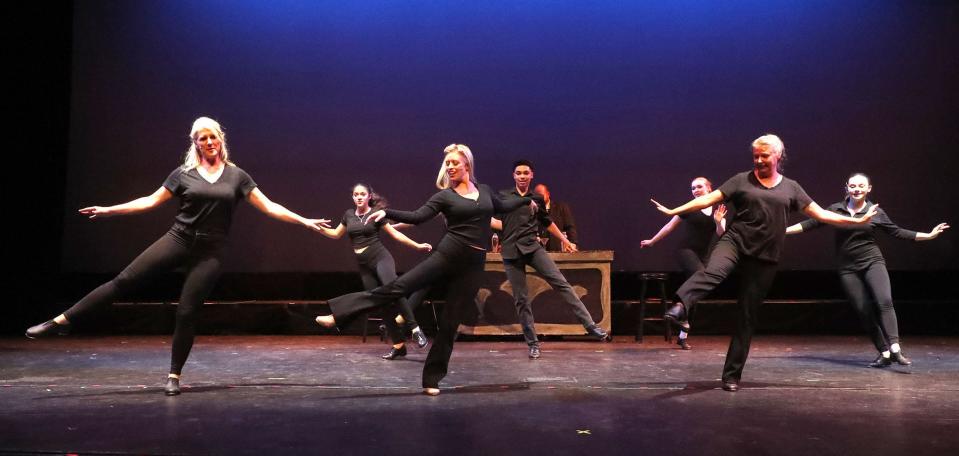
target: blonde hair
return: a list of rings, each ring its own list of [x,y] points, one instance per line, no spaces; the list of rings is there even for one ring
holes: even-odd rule
[[[779,160],[777,163],[777,170],[781,172],[783,169],[783,165],[786,159],[786,153],[783,141],[782,141],[777,135],[768,133],[755,139],[751,145],[753,149],[769,147],[779,156]]]
[[[196,138],[198,133],[202,130],[210,130],[221,141],[221,158],[227,165],[236,166],[233,162],[229,160],[229,154],[224,130],[218,122],[208,117],[200,117],[195,120],[192,126],[190,134],[190,146],[185,155],[182,170],[189,170],[198,166],[200,162],[200,156],[196,146]]]
[[[475,173],[474,159],[471,150],[466,145],[458,144],[451,144],[444,149],[444,160],[446,155],[455,152],[460,154],[465,159],[469,172],[469,178],[472,183],[477,184]],[[449,188],[449,178],[446,171],[445,160],[440,167],[436,182],[436,185],[440,190]]]

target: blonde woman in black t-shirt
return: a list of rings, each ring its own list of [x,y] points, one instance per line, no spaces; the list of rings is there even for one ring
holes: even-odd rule
[[[878,209],[876,215],[870,223],[849,227],[836,227],[835,232],[835,246],[839,267],[840,282],[850,302],[857,311],[864,325],[869,332],[880,355],[868,366],[878,368],[888,367],[894,361],[901,365],[910,365],[911,361],[901,351],[897,319],[891,293],[891,285],[884,258],[875,239],[875,232],[882,231],[899,239],[920,241],[933,240],[950,226],[942,222],[926,234],[901,228],[894,223],[882,209]],[[826,210],[832,212],[853,217],[862,217],[874,204],[866,199],[873,188],[866,174],[855,173],[846,182],[846,199],[829,206]],[[786,228],[786,234],[797,234],[823,226],[818,220],[809,219]]]
[[[726,222],[725,218],[726,208],[723,204],[712,206],[700,210],[674,216],[651,238],[640,242],[641,249],[651,247],[671,233],[678,227],[682,228],[680,244],[676,254],[678,261],[686,280],[696,272],[703,269],[708,261],[709,254],[718,237],[724,233]],[[697,177],[690,184],[692,196],[696,198],[707,194],[712,191],[712,183],[704,177]],[[690,350],[691,346],[687,343],[687,332],[681,328],[676,343],[684,350]]]
[[[236,204],[243,199],[268,216],[317,231],[328,225],[329,220],[304,218],[267,198],[248,174],[231,162],[222,126],[213,119],[202,117],[194,121],[190,134],[191,143],[182,166],[172,172],[160,188],[151,194],[119,205],[86,207],[78,211],[91,219],[144,212],[155,208],[175,196],[179,199],[179,209],[172,228],[143,252],[114,279],[98,287],[54,319],[29,328],[26,337],[33,338],[66,333],[71,323],[94,309],[108,305],[144,285],[157,275],[182,266],[185,270],[185,278],[178,305],[172,347],[171,368],[164,390],[166,395],[180,395],[180,375],[193,344],[198,309],[212,290],[221,270],[223,249]]]
[[[699,301],[710,293],[735,270],[740,270],[741,280],[739,294],[740,317],[728,351],[722,377],[724,391],[737,391],[757,320],[757,312],[774,278],[785,235],[787,217],[790,212],[802,211],[809,216],[826,223],[838,225],[853,225],[867,223],[877,212],[872,208],[861,218],[848,217],[827,211],[811,200],[799,183],[782,175],[780,167],[785,157],[785,148],[779,136],[768,134],[755,139],[751,144],[754,169],[734,176],[717,189],[671,210],[651,199],[661,213],[673,216],[695,211],[721,203],[732,204],[736,212],[727,225],[727,229],[713,249],[705,269],[694,273],[677,291],[674,305],[663,316],[688,332],[687,315]]]
[[[365,290],[370,290],[395,280],[397,276],[394,258],[381,242],[379,236],[381,229],[401,243],[415,249],[426,252],[431,251],[432,247],[429,243],[417,243],[399,231],[385,220],[367,224],[368,217],[375,211],[385,208],[386,204],[384,199],[374,191],[370,185],[358,182],[352,189],[352,197],[355,207],[347,210],[335,229],[322,228],[322,234],[333,239],[339,239],[346,233],[349,238],[359,266],[361,279]],[[391,350],[382,358],[390,360],[407,355],[404,335],[395,318],[397,312],[385,312],[383,321],[387,328],[393,343]],[[405,322],[412,328],[412,335],[418,346],[423,349],[428,343],[427,338],[415,320],[412,303],[404,297],[397,300],[398,309]]]

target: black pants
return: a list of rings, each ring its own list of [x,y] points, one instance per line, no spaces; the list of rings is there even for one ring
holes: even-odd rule
[[[369,246],[361,253],[357,255],[361,280],[365,290],[370,290],[394,281],[397,277],[394,259],[388,250],[381,243],[377,242]],[[396,313],[385,310],[383,314],[383,322],[393,343],[403,342],[405,338],[402,328],[398,325],[395,319]],[[397,300],[398,310],[411,328],[417,326],[410,302],[405,297]]]
[[[226,237],[222,235],[205,235],[176,225],[142,253],[115,278],[93,290],[63,314],[72,322],[90,310],[108,305],[147,283],[159,274],[180,267],[185,268],[186,275],[178,305],[172,346],[171,373],[180,374],[193,345],[199,308],[213,289],[221,271],[221,254]]]
[[[708,260],[708,255],[701,255],[692,249],[682,248],[677,251],[677,260],[686,280],[695,273],[701,270],[705,269],[705,265]]]
[[[869,333],[877,350],[881,352],[889,349],[890,344],[899,343],[899,335],[897,318],[891,294],[890,280],[885,264],[880,262],[872,264],[864,270],[852,272],[844,272],[840,274],[840,282],[850,302],[858,313],[864,326]]]
[[[697,272],[705,269],[705,265],[708,261],[708,254],[701,254],[689,248],[680,248],[677,252],[677,261],[684,275],[684,280],[688,280],[691,276]],[[692,310],[688,311],[687,320],[692,322],[694,316]]]
[[[748,355],[751,339],[758,321],[758,310],[776,274],[776,263],[761,260],[741,254],[733,242],[724,237],[717,244],[711,254],[705,269],[695,273],[677,290],[677,299],[686,306],[687,312],[691,312],[699,301],[707,295],[735,270],[740,272],[740,282],[738,304],[740,311],[736,331],[732,337],[727,354],[722,377],[723,381],[739,381]]]
[[[526,265],[530,266],[540,274],[552,288],[558,292],[563,302],[569,306],[575,316],[587,330],[597,326],[585,306],[576,294],[555,263],[549,256],[545,249],[537,248],[534,252],[511,259],[503,259],[505,273],[511,286],[516,310],[523,332],[525,340],[529,345],[538,344],[535,328],[532,304],[528,296]]]
[[[367,292],[352,293],[332,299],[329,304],[338,326],[345,327],[355,317],[365,312],[392,305],[398,299],[443,280],[447,287],[446,302],[438,333],[429,352],[424,367],[422,383],[423,387],[436,388],[447,372],[459,323],[471,312],[476,313],[475,297],[482,281],[485,259],[485,251],[475,249],[445,237],[436,249],[423,261],[396,280]]]

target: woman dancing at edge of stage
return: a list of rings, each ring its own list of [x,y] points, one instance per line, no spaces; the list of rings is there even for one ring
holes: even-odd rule
[[[877,213],[870,223],[853,227],[840,228],[835,231],[835,247],[838,260],[840,282],[849,301],[855,308],[865,328],[869,331],[879,355],[869,366],[876,368],[888,367],[894,361],[902,366],[913,363],[901,351],[897,318],[891,293],[891,285],[884,258],[876,242],[876,231],[881,230],[896,238],[919,241],[933,240],[950,226],[945,223],[939,223],[927,234],[901,228],[894,223],[882,209],[878,209]],[[845,199],[829,206],[825,210],[840,214],[859,218],[874,204],[867,198],[872,189],[869,177],[862,173],[856,173],[847,178]],[[818,220],[809,219],[787,227],[786,234],[797,234],[823,226]]]
[[[173,227],[137,257],[115,278],[92,291],[71,307],[53,319],[30,328],[26,332],[26,337],[33,338],[55,334],[65,334],[71,323],[91,310],[105,306],[143,285],[159,273],[170,271],[179,266],[187,268],[178,307],[172,346],[171,369],[163,392],[169,396],[180,394],[179,378],[193,344],[198,310],[213,288],[221,270],[222,256],[237,200],[244,198],[257,209],[276,219],[302,225],[317,232],[330,220],[305,218],[268,199],[248,174],[230,160],[224,131],[218,122],[207,117],[199,117],[193,124],[190,134],[191,142],[183,164],[168,176],[161,187],[151,194],[119,205],[86,207],[78,211],[91,219],[144,212],[156,208],[175,195],[181,200]]]
[[[399,242],[417,250],[428,252],[433,248],[429,243],[417,243],[383,220],[370,224],[366,223],[366,218],[373,212],[386,207],[386,201],[366,183],[356,183],[352,191],[352,197],[355,207],[345,211],[338,226],[334,229],[323,228],[322,233],[329,238],[338,239],[347,233],[358,263],[361,279],[365,290],[370,290],[393,281],[397,278],[394,258],[381,242],[379,236],[381,228]],[[383,320],[393,343],[391,351],[381,357],[390,360],[407,355],[404,333],[391,313],[387,312]],[[428,345],[428,340],[416,322],[410,302],[404,297],[398,300],[399,309],[406,324],[412,327],[412,335],[420,349]]]
[[[873,206],[860,218],[847,217],[824,210],[810,198],[797,182],[782,175],[780,166],[785,158],[785,148],[779,136],[766,134],[751,142],[754,170],[738,173],[725,182],[720,188],[671,210],[651,199],[659,211],[671,216],[698,210],[724,202],[733,204],[737,212],[727,226],[727,230],[713,249],[705,269],[697,272],[684,282],[676,294],[676,301],[663,316],[688,332],[687,315],[703,297],[707,295],[736,269],[740,269],[741,277],[738,301],[740,309],[736,332],[732,336],[722,375],[723,390],[737,392],[757,319],[757,312],[775,276],[776,268],[784,241],[788,212],[801,211],[811,217],[830,224],[847,225],[867,223],[876,214],[877,206]]]
[[[641,248],[651,247],[671,233],[681,222],[685,222],[679,248],[677,252],[677,259],[686,279],[696,272],[703,269],[708,261],[710,251],[717,238],[724,233],[726,224],[725,216],[726,212],[725,205],[720,204],[715,207],[711,206],[700,210],[673,216],[656,234],[653,238],[641,241]],[[705,195],[712,191],[712,183],[704,177],[697,177],[690,183],[692,195],[695,198]],[[684,350],[690,350],[691,346],[687,342],[687,332],[681,329],[676,343]]]
[[[447,231],[434,251],[423,261],[391,283],[367,292],[353,293],[329,300],[332,314],[318,317],[317,322],[326,327],[345,326],[357,315],[375,308],[385,306],[410,293],[445,279],[447,289],[445,306],[438,333],[435,337],[424,366],[422,383],[425,394],[434,396],[440,393],[438,385],[447,372],[458,325],[469,310],[475,310],[475,298],[482,279],[488,242],[491,237],[490,218],[496,212],[507,212],[528,203],[533,211],[537,207],[529,197],[504,199],[485,185],[477,183],[473,155],[467,145],[451,144],[444,149],[444,158],[435,184],[440,189],[422,207],[412,212],[389,209],[376,211],[367,218],[374,223],[385,217],[402,223],[421,224],[443,213],[447,222]]]

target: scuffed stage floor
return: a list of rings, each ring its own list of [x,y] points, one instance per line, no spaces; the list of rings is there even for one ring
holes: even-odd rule
[[[389,347],[374,340],[364,344],[352,336],[200,336],[184,371],[182,396],[167,397],[161,392],[169,360],[169,337],[131,336],[127,337],[62,337],[34,341],[18,338],[0,339],[0,453],[161,454],[474,454],[478,455],[535,454],[620,454],[691,455],[714,454],[916,455],[955,454],[959,445],[959,338],[904,338],[905,351],[914,361],[913,367],[866,368],[874,356],[866,337],[798,336],[757,336],[739,393],[721,391],[719,379],[728,337],[691,337],[692,352],[651,336],[642,345],[620,335],[614,343],[546,341],[542,359],[529,361],[523,342],[459,341],[440,397],[423,396],[419,379],[426,351],[411,349],[408,358],[390,362],[379,358]]]

